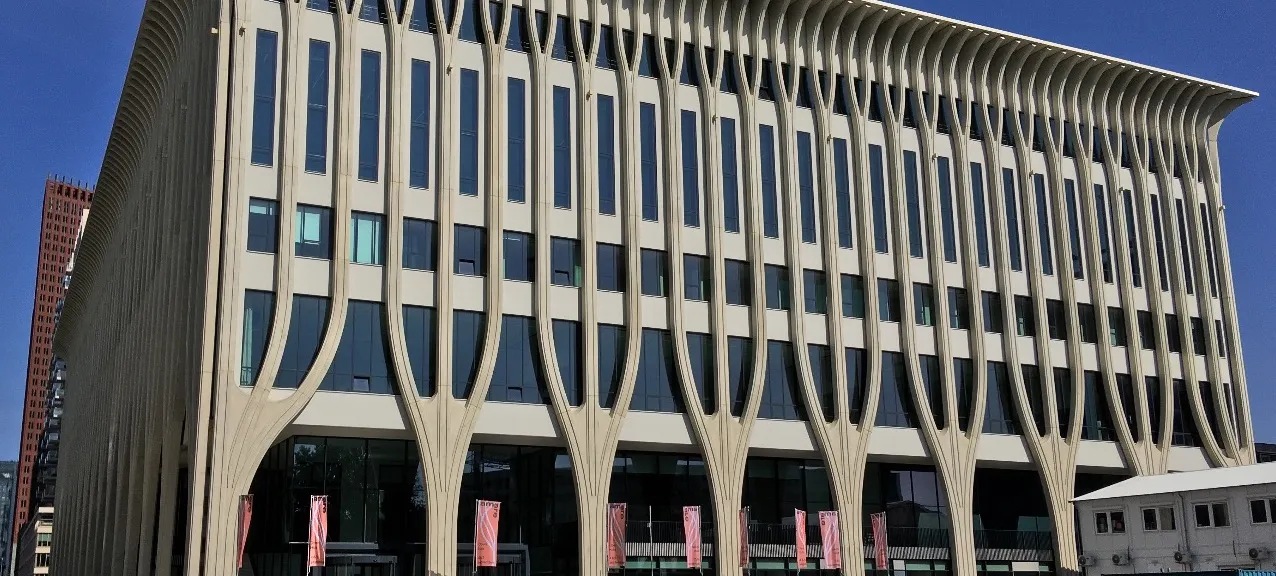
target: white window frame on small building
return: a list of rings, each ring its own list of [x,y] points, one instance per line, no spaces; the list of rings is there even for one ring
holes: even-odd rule
[[[1175,531],[1177,528],[1177,522],[1175,508],[1171,505],[1165,505],[1155,504],[1150,506],[1146,506],[1141,509],[1142,524],[1144,532],[1164,532]],[[1147,517],[1148,512],[1152,512],[1155,523],[1155,528],[1148,528]],[[1168,527],[1166,524],[1168,514]]]
[[[1248,499],[1251,520],[1251,524],[1259,525],[1276,523],[1276,518],[1272,517],[1276,514],[1276,496],[1264,496],[1266,497],[1252,498]],[[1254,512],[1255,510],[1254,506],[1256,503],[1261,505],[1266,517],[1261,521],[1256,518]]]
[[[1117,534],[1125,534],[1128,528],[1124,513],[1124,509],[1118,508],[1108,509],[1095,511],[1094,516],[1094,528],[1096,534],[1112,535]],[[1120,519],[1120,530],[1117,530],[1117,525],[1116,518]],[[1100,529],[1100,518],[1103,518],[1103,530]]]
[[[1193,502],[1193,519],[1196,528],[1223,528],[1231,526],[1228,502],[1224,500],[1223,501],[1215,500],[1216,501]],[[1207,511],[1210,524],[1202,525],[1198,513],[1199,507],[1205,507]],[[1219,506],[1223,510],[1224,520],[1223,524],[1218,524],[1218,514]]]

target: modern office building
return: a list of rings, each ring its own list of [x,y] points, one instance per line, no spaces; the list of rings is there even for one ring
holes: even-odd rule
[[[33,514],[18,533],[13,573],[14,576],[31,576],[52,574],[51,565],[54,509],[42,506],[33,509]]]
[[[1276,461],[1276,444],[1266,443],[1255,443],[1256,462],[1271,462]]]
[[[0,465],[0,575],[7,575],[11,573],[11,561],[14,553],[12,523],[14,519],[15,500],[17,476],[17,461],[2,461]]]
[[[39,254],[37,260],[35,298],[33,308],[20,447],[17,474],[17,489],[12,530],[13,537],[28,520],[33,479],[44,426],[48,387],[53,359],[53,338],[58,310],[67,286],[64,272],[71,257],[93,196],[93,187],[49,177],[45,184],[41,216]]]
[[[719,574],[768,573],[795,566],[797,529],[807,534],[812,565],[826,558],[816,511],[838,511],[847,573],[862,574],[874,548],[867,515],[885,512],[888,568],[896,573],[1073,572],[1079,568],[1073,497],[1130,476],[1250,463],[1254,454],[1215,143],[1222,120],[1254,92],[874,1],[622,3],[615,2],[148,1],[56,343],[68,369],[53,568],[78,573],[234,574],[241,495],[255,497],[244,562],[258,575],[304,573],[310,495],[328,495],[329,561],[362,564],[362,574],[470,574],[476,498],[502,502],[498,536],[502,574],[604,574],[609,503],[627,504],[626,572],[685,573],[682,506],[700,506],[706,567]],[[794,527],[795,509],[808,510],[807,526]]]

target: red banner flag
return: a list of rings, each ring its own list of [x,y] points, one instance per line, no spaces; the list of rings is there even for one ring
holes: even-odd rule
[[[808,557],[806,531],[806,512],[799,509],[795,509],[795,534],[796,554],[797,568],[800,570],[806,568]]]
[[[872,530],[874,543],[874,552],[877,570],[886,570],[888,561],[888,546],[885,513],[875,513],[871,515]]]
[[[241,496],[240,500],[239,515],[239,521],[237,539],[237,568],[243,568],[243,559],[247,537],[253,511],[253,496],[250,494]]]
[[[308,549],[308,559],[307,568],[326,566],[326,550],[328,515],[328,497],[324,495],[311,495]]]
[[[749,560],[748,514],[748,506],[739,511],[739,524],[740,540],[739,559],[741,567],[747,567]]]
[[[626,521],[627,508],[626,503],[609,503],[608,540],[608,568],[624,568],[626,559],[627,527]]]
[[[819,511],[823,556],[823,569],[842,569],[842,558],[840,540],[840,525],[837,511]]]
[[[683,506],[683,516],[686,563],[688,569],[702,569],[701,532],[700,506]]]
[[[497,535],[499,523],[500,503],[495,501],[477,500],[474,546],[474,558],[476,567],[497,567]]]

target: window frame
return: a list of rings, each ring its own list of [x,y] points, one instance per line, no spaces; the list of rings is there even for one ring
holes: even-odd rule
[[[1141,514],[1143,521],[1143,532],[1168,532],[1177,531],[1177,521],[1175,509],[1172,505],[1155,505],[1141,507]],[[1156,527],[1151,529],[1148,528],[1147,517],[1147,512],[1152,512]],[[1165,512],[1169,512],[1169,527],[1164,526]]]
[[[1192,502],[1194,527],[1198,529],[1227,528],[1231,526],[1230,517],[1230,507],[1226,500],[1209,500],[1211,501],[1196,502]],[[1202,525],[1200,521],[1201,517],[1200,512],[1203,507],[1206,511],[1210,523],[1206,525]],[[1223,523],[1219,523],[1219,517],[1217,513],[1220,509],[1220,506],[1223,511],[1222,519]]]
[[[1107,508],[1109,509],[1097,510],[1093,513],[1095,533],[1099,535],[1122,535],[1127,533],[1128,527],[1125,520],[1123,508]],[[1100,517],[1106,524],[1104,529],[1100,530]],[[1116,521],[1119,517],[1121,529],[1118,532]]]
[[[1276,518],[1272,518],[1276,510],[1276,495],[1268,495],[1270,496],[1252,497],[1247,499],[1250,506],[1250,520],[1252,525],[1269,525],[1276,524]],[[1263,504],[1266,517],[1263,521],[1254,520],[1254,503]]]

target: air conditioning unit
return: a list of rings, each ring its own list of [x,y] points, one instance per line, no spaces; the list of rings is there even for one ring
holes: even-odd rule
[[[1082,567],[1092,567],[1097,565],[1097,559],[1094,555],[1090,554],[1081,554],[1079,557],[1079,565]]]
[[[1272,555],[1272,551],[1263,547],[1255,547],[1249,549],[1248,554],[1249,558],[1253,560],[1265,560],[1271,558]]]
[[[1190,564],[1193,560],[1193,556],[1191,552],[1185,551],[1177,551],[1173,553],[1173,558],[1176,563],[1183,564]]]
[[[1128,554],[1120,553],[1116,553],[1111,556],[1111,560],[1114,565],[1119,566],[1124,566],[1130,564],[1130,557]]]

